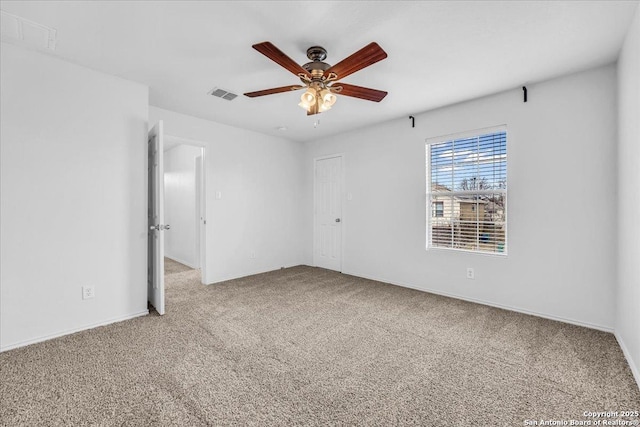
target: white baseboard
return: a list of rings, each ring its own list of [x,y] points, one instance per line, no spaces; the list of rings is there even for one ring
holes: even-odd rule
[[[631,370],[635,380],[640,390],[640,371],[637,366],[623,340],[621,336],[616,331],[614,334],[621,348],[629,366]]]
[[[0,352],[3,352],[41,342],[86,330],[134,318],[150,314],[149,311],[145,309],[143,311],[119,317],[110,319],[76,328],[71,329],[48,335],[39,337],[5,346],[0,346]]]
[[[275,271],[284,268],[289,268],[299,266],[303,264],[292,264],[290,265],[278,266],[270,267],[262,269],[254,270],[248,272],[244,272],[238,275],[226,276],[222,278],[215,278],[210,282],[207,283],[207,285],[211,285],[226,281],[238,279],[243,278],[254,275],[259,274]]]
[[[165,254],[165,257],[170,259],[174,261],[185,265],[193,269],[197,269],[200,267],[197,267],[193,264],[184,260],[183,260],[178,257],[173,256],[171,255]]]
[[[488,301],[440,291],[429,288],[416,286],[389,280],[369,276],[353,272],[342,271],[343,273],[367,279],[412,289],[471,302],[525,314],[561,322],[589,328],[605,332],[614,333],[613,327],[605,326],[553,315],[534,311],[517,307],[499,304]]]

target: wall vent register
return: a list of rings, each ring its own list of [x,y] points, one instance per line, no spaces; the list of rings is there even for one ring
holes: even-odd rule
[[[57,33],[56,29],[52,28],[4,11],[0,9],[0,33],[2,41],[10,42],[24,46],[40,49],[55,50]]]
[[[213,88],[212,90],[207,93],[210,95],[215,96],[230,101],[237,97],[238,95],[222,89],[218,88]]]

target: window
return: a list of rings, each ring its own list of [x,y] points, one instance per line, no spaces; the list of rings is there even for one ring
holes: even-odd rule
[[[445,137],[428,139],[426,149],[428,208],[427,215],[427,248],[442,248],[496,254],[506,254],[507,154],[507,133],[505,127],[501,127]]]
[[[435,217],[443,217],[444,215],[444,202],[440,201],[436,201],[432,203],[434,207],[433,216]]]

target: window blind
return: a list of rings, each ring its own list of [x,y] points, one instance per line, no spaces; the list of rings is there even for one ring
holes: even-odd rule
[[[497,131],[481,132],[474,136],[453,137],[435,142],[427,143],[427,183],[428,201],[427,248],[443,248],[501,254],[506,254],[507,158],[507,136],[506,129]]]

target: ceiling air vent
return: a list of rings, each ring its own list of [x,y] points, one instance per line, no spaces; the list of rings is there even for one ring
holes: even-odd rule
[[[230,101],[237,97],[237,94],[235,94],[219,88],[213,88],[212,90],[208,92],[208,94],[214,96],[222,98]]]
[[[28,46],[42,49],[55,50],[56,44],[56,40],[57,30],[26,19],[19,16],[8,13],[0,9],[0,32],[3,41],[12,42]]]

